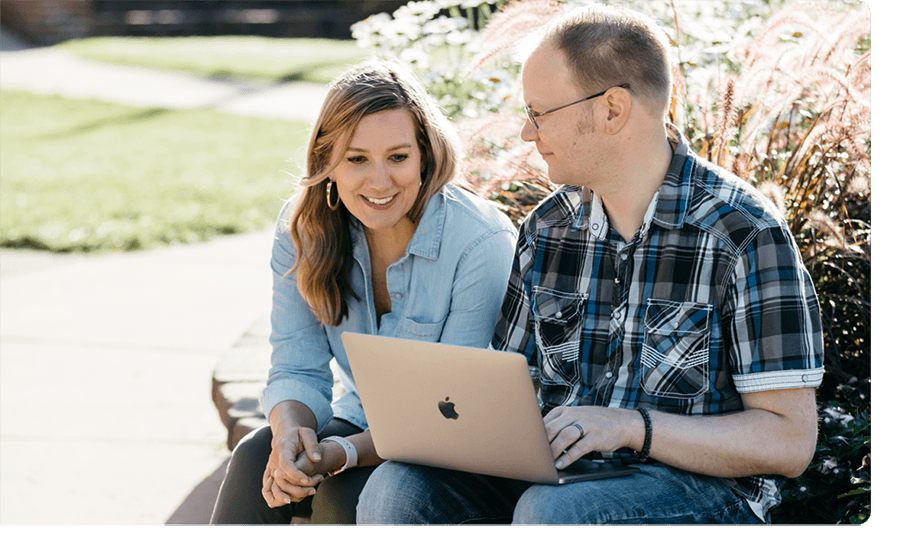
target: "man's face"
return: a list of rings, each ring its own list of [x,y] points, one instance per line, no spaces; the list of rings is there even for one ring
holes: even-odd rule
[[[520,134],[524,141],[533,142],[547,164],[550,179],[553,183],[580,186],[588,186],[598,181],[603,151],[598,140],[602,138],[595,123],[598,113],[604,111],[599,102],[595,99],[537,117],[538,130],[527,116]],[[522,74],[523,92],[526,105],[536,114],[582,99],[585,95],[575,87],[563,53],[555,47],[545,46],[534,52],[524,64]]]

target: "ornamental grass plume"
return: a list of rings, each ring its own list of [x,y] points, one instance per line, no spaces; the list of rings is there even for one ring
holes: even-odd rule
[[[565,4],[552,0],[535,0],[533,1],[515,1],[503,6],[497,14],[489,22],[482,33],[482,39],[487,48],[482,53],[474,58],[466,70],[472,72],[479,68],[487,61],[517,45],[520,41],[558,14],[562,12]]]
[[[494,200],[516,225],[520,225],[531,209],[554,190],[542,168],[544,162],[533,147],[518,140],[518,131],[521,127],[521,118],[506,112],[498,112],[478,118],[463,119],[455,124],[462,138],[464,150],[467,154],[461,166],[461,173],[469,178],[469,187],[480,196]]]
[[[500,65],[517,79],[517,85],[505,104],[505,108],[495,109],[458,121],[456,125],[464,142],[466,155],[462,169],[469,178],[472,188],[484,197],[495,201],[517,226],[521,223],[533,207],[556,189],[546,176],[546,165],[533,147],[519,139],[524,114],[518,108],[512,109],[514,103],[520,100],[521,91],[516,64],[498,60],[514,51],[528,36],[565,9],[565,3],[553,0],[511,1],[500,7],[480,33],[481,46],[480,53],[472,58],[466,69],[467,75],[472,76],[489,64]]]
[[[717,139],[712,153],[710,157],[712,161],[723,167],[727,148],[737,134],[736,120],[737,114],[736,106],[738,98],[736,90],[739,81],[735,75],[729,75],[722,85],[717,100],[717,109],[715,113],[715,131],[714,135]],[[735,159],[732,163],[732,172],[739,166]]]
[[[831,131],[847,126],[850,117],[855,125],[845,146],[852,147],[867,165],[870,157],[863,151],[854,147],[854,143],[870,134],[870,69],[868,48],[859,52],[868,41],[869,13],[859,10],[844,13],[819,2],[792,4],[773,18],[755,38],[736,53],[737,68],[727,79],[734,79],[743,92],[736,100],[740,110],[741,154],[748,155],[755,150],[750,145],[759,141],[768,146],[776,135],[788,144],[820,125]],[[769,135],[754,136],[746,131],[757,131],[768,127]],[[719,142],[729,143],[730,134],[715,138]],[[807,16],[815,12],[821,20],[813,21]],[[714,108],[718,111],[726,107],[721,105]]]
[[[811,220],[810,215],[817,210],[843,228],[848,244],[857,245],[867,239],[858,235],[858,226],[845,225],[850,217],[843,184],[857,181],[862,175],[868,181],[870,172],[871,113],[870,102],[871,80],[870,54],[868,48],[869,12],[862,10],[843,11],[823,2],[798,2],[789,5],[769,20],[752,39],[735,51],[735,66],[725,75],[714,105],[700,106],[701,117],[687,124],[686,133],[700,154],[756,185],[766,182],[783,187],[787,215],[794,235],[801,235]],[[709,127],[709,114],[713,114],[714,128]],[[699,98],[684,98],[686,103]]]

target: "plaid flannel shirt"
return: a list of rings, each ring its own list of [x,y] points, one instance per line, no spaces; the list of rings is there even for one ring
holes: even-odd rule
[[[608,224],[601,200],[585,189],[563,185],[535,209],[521,226],[509,284],[492,343],[493,349],[520,352],[528,359],[533,379],[539,382],[543,414],[557,406],[596,405],[633,409],[640,407],[685,415],[719,415],[743,410],[740,393],[820,385],[824,372],[820,315],[816,293],[785,220],[770,201],[734,175],[697,157],[676,127],[667,129],[674,153],[668,172],[649,208],[641,229],[627,241]],[[728,481],[734,490],[765,514],[780,501],[778,476],[755,476]]]

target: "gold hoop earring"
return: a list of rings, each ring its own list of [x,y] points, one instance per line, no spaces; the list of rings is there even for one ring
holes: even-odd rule
[[[326,190],[326,203],[329,208],[333,211],[337,209],[339,204],[340,198],[338,193],[337,199],[332,204],[331,197],[331,193],[333,181],[329,179],[327,183]]]

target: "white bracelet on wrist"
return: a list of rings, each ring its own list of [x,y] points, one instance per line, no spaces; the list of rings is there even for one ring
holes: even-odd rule
[[[346,456],[346,462],[341,468],[329,473],[329,476],[333,476],[340,473],[349,468],[357,467],[358,461],[358,454],[354,445],[350,441],[343,437],[337,436],[330,436],[323,439],[322,442],[331,440],[342,447]]]

